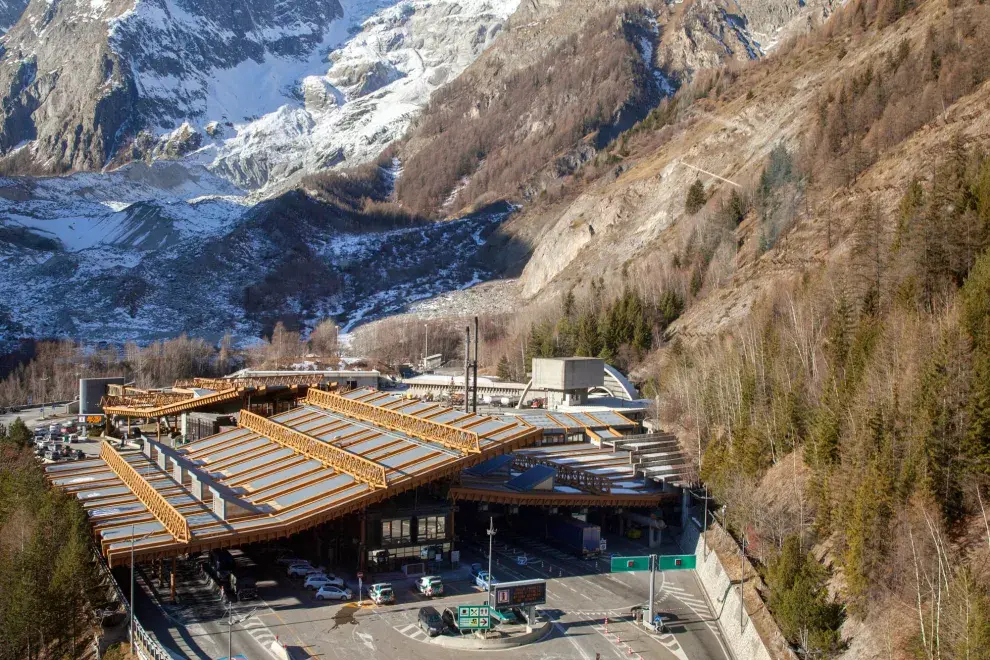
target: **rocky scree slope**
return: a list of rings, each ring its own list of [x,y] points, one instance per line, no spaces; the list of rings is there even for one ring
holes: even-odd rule
[[[398,199],[418,212],[445,214],[478,202],[507,197],[524,203],[559,187],[561,179],[573,174],[620,134],[701,71],[764,57],[767,49],[753,35],[759,33],[771,45],[784,34],[806,29],[831,14],[831,3],[748,2],[743,4],[701,0],[683,3],[602,1],[547,2],[524,3],[510,21],[504,36],[454,82],[436,93],[397,151],[408,168],[397,189]],[[749,19],[749,10],[759,19]]]
[[[6,32],[11,26],[15,24],[22,14],[28,3],[28,0],[0,0],[0,31]]]
[[[954,135],[975,150],[990,148],[990,129],[984,109],[990,100],[990,54],[982,28],[990,18],[985,5],[968,3],[945,14],[935,2],[927,2],[888,27],[833,39],[823,36],[691,90],[684,89],[682,102],[666,121],[634,132],[628,140],[627,153],[608,174],[573,183],[561,199],[527,206],[506,225],[503,235],[534,248],[517,283],[523,297],[536,305],[559,299],[560,293],[602,277],[616,289],[630,282],[653,282],[659,288],[673,287],[694,303],[670,330],[685,338],[706,338],[735,326],[764,295],[801,279],[808,270],[849,261],[853,228],[868,201],[883,209],[896,208],[912,179],[926,180]],[[740,185],[742,194],[752,196],[773,150],[783,147],[795,162],[804,157],[822,159],[815,185],[792,192],[766,217],[751,211],[740,225],[724,232],[710,222],[735,186],[693,168],[699,168]],[[706,187],[709,204],[694,216],[685,212],[686,191],[699,177]],[[682,260],[711,238],[714,254],[700,266],[695,291],[693,265]],[[808,144],[835,145],[836,154],[809,153]],[[817,133],[827,126],[831,132],[845,125],[849,133],[831,137]],[[837,100],[845,95],[849,103],[835,119]],[[885,223],[894,223],[893,213],[885,213]],[[952,65],[934,66],[952,57]]]
[[[459,288],[484,278],[511,255],[527,255],[532,234],[496,231],[512,208],[486,205],[511,187],[523,202],[544,188],[537,174],[559,180],[601,146],[575,132],[558,144],[552,115],[540,106],[547,101],[565,111],[582,112],[581,68],[571,66],[570,82],[557,96],[525,98],[505,108],[504,86],[516,76],[535,71],[564,51],[577,57],[555,62],[559,69],[595,58],[576,47],[576,37],[602,14],[602,3],[527,2],[503,28],[516,0],[333,0],[296,3],[285,13],[266,0],[235,3],[231,25],[220,5],[173,0],[43,1],[34,1],[3,43],[0,78],[7,86],[2,144],[7,168],[19,171],[100,168],[111,158],[177,159],[170,163],[132,163],[113,172],[48,179],[11,176],[0,187],[0,266],[4,271],[4,307],[0,314],[5,335],[68,335],[110,340],[163,336],[183,330],[215,336],[229,329],[253,336],[280,317],[298,324],[332,313],[345,325],[403,309],[408,301]],[[421,126],[447,115],[456,134],[471,137],[476,112],[450,113],[475,97],[477,116],[497,118],[505,129],[485,150],[509,163],[517,155],[512,142],[561,155],[550,162],[522,158],[514,184],[469,188],[442,210],[453,217],[461,206],[481,209],[458,224],[404,228],[386,225],[360,204],[328,204],[296,190],[256,207],[239,187],[274,191],[310,171],[371,159],[403,130],[431,94],[483,54],[448,96],[451,105],[434,104]],[[701,0],[682,4],[651,3],[625,11],[615,1],[602,48],[613,49],[622,63],[620,89],[594,129],[609,128],[655,104],[703,67],[762,56],[738,7]],[[443,159],[450,146],[439,134],[417,128],[403,146],[404,165],[384,171],[383,191],[421,174],[414,157]],[[383,267],[372,255],[393,245],[412,248],[394,253],[395,268]],[[475,151],[466,174],[486,169]],[[463,185],[455,177],[434,200]],[[816,4],[800,20],[828,9]]]

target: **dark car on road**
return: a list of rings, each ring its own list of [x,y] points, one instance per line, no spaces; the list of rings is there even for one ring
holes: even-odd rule
[[[443,610],[441,617],[443,622],[448,629],[456,632],[457,628],[457,615],[455,610],[448,607]]]
[[[446,626],[440,614],[433,606],[424,607],[419,610],[418,619],[419,627],[431,637],[437,636],[443,633]]]

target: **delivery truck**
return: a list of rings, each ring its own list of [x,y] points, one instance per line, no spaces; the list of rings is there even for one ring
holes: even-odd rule
[[[599,526],[570,517],[560,516],[549,519],[547,531],[549,540],[580,557],[588,559],[598,557],[600,553],[601,530]]]

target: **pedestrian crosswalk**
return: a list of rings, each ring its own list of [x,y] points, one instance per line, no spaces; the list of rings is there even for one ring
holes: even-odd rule
[[[235,614],[235,621],[238,622],[237,626],[246,632],[263,648],[269,648],[276,639],[276,635],[271,631],[255,611],[252,610],[247,616]]]
[[[693,608],[700,608],[707,612],[708,606],[707,602],[699,595],[693,594],[682,588],[669,585],[665,585],[662,591],[669,594],[683,603]]]
[[[393,626],[393,629],[400,634],[408,638],[418,641],[428,641],[429,637],[417,623],[409,623],[404,625],[399,625]]]

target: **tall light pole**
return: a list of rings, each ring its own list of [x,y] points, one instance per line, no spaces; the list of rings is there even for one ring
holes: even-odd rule
[[[45,419],[45,401],[47,397],[47,381],[50,379],[47,377],[43,377],[39,379],[43,383],[43,388],[41,406],[41,412],[40,419]]]
[[[489,603],[490,601],[490,596],[492,588],[492,583],[493,579],[492,574],[493,540],[494,536],[497,531],[493,525],[493,517],[490,517],[490,525],[487,531],[487,534],[489,538],[489,566],[487,583],[489,596]]]
[[[228,596],[227,598],[228,602],[228,651],[227,660],[231,660],[232,656],[232,630],[234,623],[232,615],[232,599]],[[256,609],[257,608],[253,608],[242,617],[240,617],[236,623],[240,623],[252,616]]]
[[[740,550],[740,566],[741,570],[740,589],[740,630],[742,630],[744,623],[744,616],[746,612],[744,592],[746,575],[745,562],[745,556],[746,538],[743,534]]]

